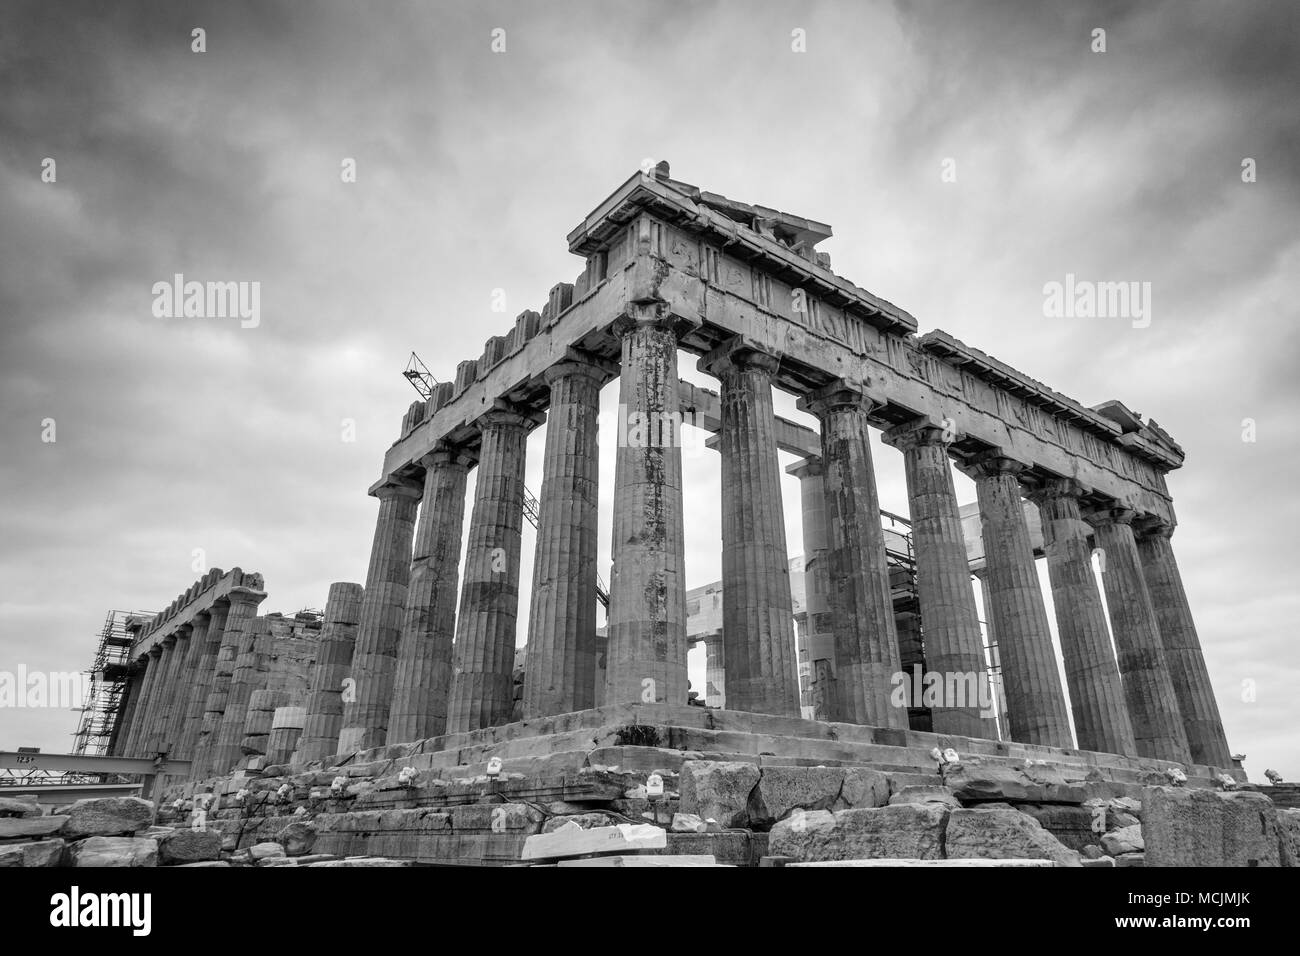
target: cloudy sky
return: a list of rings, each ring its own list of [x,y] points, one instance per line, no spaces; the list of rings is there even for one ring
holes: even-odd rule
[[[414,349],[441,380],[583,265],[566,251],[564,235],[647,158],[670,160],[674,179],[833,224],[834,270],[916,315],[922,331],[940,327],[1088,405],[1115,398],[1163,425],[1186,448],[1187,465],[1169,478],[1181,526],[1174,540],[1230,740],[1254,780],[1269,766],[1300,779],[1296,494],[1300,275],[1297,15],[1289,2],[1095,4],[683,3],[169,3],[4,3],[0,15],[0,670],[74,670],[87,666],[108,609],[159,609],[194,580],[195,548],[210,565],[263,572],[270,611],[322,606],[330,581],[363,581],[377,503],[365,494],[414,394],[399,372]],[[152,285],[173,276],[261,283],[261,322],[154,317]],[[1151,282],[1151,321],[1044,317],[1043,286],[1071,273],[1086,280]],[[689,585],[720,578],[717,458],[703,450],[686,458]],[[67,711],[0,709],[0,745],[66,749],[77,718]],[[900,455],[876,445],[883,508],[907,512]],[[795,480],[785,487],[791,551],[801,549]],[[530,437],[529,485],[538,488],[544,429]],[[608,502],[614,449],[605,442],[602,478]],[[206,30],[206,52],[192,52],[192,29]],[[508,314],[492,311],[495,289],[505,290]],[[341,181],[344,160],[356,160],[356,183]],[[685,355],[682,374],[709,385]],[[958,475],[961,500],[974,500],[973,485]],[[785,395],[778,410],[805,421]]]

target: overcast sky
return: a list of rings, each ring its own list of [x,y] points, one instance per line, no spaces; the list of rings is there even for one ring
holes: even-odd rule
[[[646,159],[669,159],[674,179],[832,224],[836,235],[822,244],[838,273],[914,314],[922,332],[939,327],[1089,406],[1113,398],[1160,422],[1186,449],[1187,464],[1168,478],[1180,523],[1174,542],[1232,747],[1256,781],[1268,766],[1300,779],[1296,493],[1300,184],[1296,105],[1300,67],[1294,3],[1174,2],[1133,4],[639,3],[169,3],[4,3],[0,17],[0,671],[83,669],[110,608],[158,610],[192,583],[195,548],[214,566],[262,571],[270,593],[264,611],[322,607],[330,581],[363,581],[377,505],[366,493],[415,393],[399,373],[414,349],[441,380],[582,268],[564,235]],[[261,322],[154,317],[152,285],[173,277],[261,283]],[[687,566],[690,587],[720,578],[719,471],[713,451],[686,456]],[[1044,317],[1044,286],[1071,273],[1084,280],[1151,282],[1151,321]],[[0,745],[68,749],[74,713],[0,709]],[[907,513],[901,455],[875,443],[882,507]],[[603,446],[602,573],[607,579],[613,446]],[[791,552],[801,550],[797,481],[787,478],[785,497]],[[529,485],[539,488],[544,429],[529,438]],[[191,51],[193,28],[206,30],[206,53]],[[494,289],[505,290],[508,314],[491,311]],[[340,181],[344,159],[356,160],[356,183]],[[1257,182],[1242,182],[1243,159],[1254,159]],[[808,423],[787,395],[777,410]],[[960,499],[974,500],[973,484],[958,475]],[[42,182],[44,159],[55,160],[56,182]],[[1106,52],[1093,52],[1095,28],[1105,29]],[[683,375],[710,384],[684,356]]]

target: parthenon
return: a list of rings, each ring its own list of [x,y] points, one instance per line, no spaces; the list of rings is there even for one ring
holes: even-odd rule
[[[491,760],[544,762],[605,733],[623,768],[681,767],[681,753],[747,754],[758,764],[857,766],[923,773],[933,747],[991,760],[1034,760],[1122,789],[1179,767],[1195,786],[1245,779],[1230,752],[1171,541],[1177,518],[1165,476],[1183,464],[1183,450],[1159,425],[1113,400],[1088,408],[939,329],[920,335],[912,315],[834,273],[817,244],[831,235],[830,225],[726,198],[672,178],[666,162],[633,174],[568,234],[568,250],[586,262],[575,282],[556,284],[540,312],[527,311],[409,410],[370,490],[379,507],[365,582],[332,584],[310,673],[298,696],[265,697],[270,628],[257,609],[267,594],[260,574],[212,571],[157,617],[136,622],[134,669],[111,752],[191,760],[186,799],[218,777],[217,793],[248,786],[247,780],[370,765],[473,780]],[[718,657],[725,676],[725,711],[703,706],[690,694],[681,448],[683,413],[706,409],[722,473],[722,624]],[[919,633],[899,632],[872,454],[873,431],[903,455]],[[952,468],[974,479],[982,541],[981,598],[999,650],[1007,729],[973,696],[989,670]],[[606,639],[598,640],[598,441],[616,442]],[[520,595],[526,437],[547,423],[531,588]],[[944,690],[920,731],[896,694],[910,640]],[[805,640],[795,640],[784,509],[801,508],[804,558],[810,565]],[[1026,511],[1038,516],[1063,667],[1059,668]],[[612,436],[598,430],[599,393],[617,378],[619,416]],[[796,454],[801,501],[782,502],[779,451]],[[682,352],[721,384],[713,396],[678,378]],[[515,647],[525,599],[528,611],[521,715],[516,715]],[[773,389],[795,396],[816,431],[777,416]],[[801,718],[798,645],[813,683],[814,721]],[[658,728],[645,738],[663,754],[633,759],[628,727]],[[246,737],[269,740],[255,764]]]

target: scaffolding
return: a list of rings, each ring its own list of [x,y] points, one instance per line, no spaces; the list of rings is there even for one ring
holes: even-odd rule
[[[134,639],[126,627],[132,619],[144,620],[154,616],[152,612],[133,612],[114,610],[108,612],[102,629],[94,659],[89,669],[89,691],[81,709],[78,727],[74,734],[73,754],[102,755],[107,754],[129,676],[130,649]]]

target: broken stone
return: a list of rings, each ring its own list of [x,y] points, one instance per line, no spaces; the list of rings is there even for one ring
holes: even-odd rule
[[[1277,808],[1277,822],[1279,838],[1279,849],[1280,865],[1287,867],[1295,867],[1300,866],[1300,808]]]
[[[1085,788],[1068,783],[1060,770],[1054,767],[1035,764],[1014,766],[986,762],[976,757],[970,757],[957,764],[946,764],[941,768],[945,784],[961,802],[1003,801],[1010,802],[1082,804],[1087,798]]]
[[[248,851],[249,858],[255,862],[272,857],[283,857],[287,855],[284,848],[280,843],[272,842],[262,842],[250,847]]]
[[[1229,792],[1169,787],[1148,787],[1143,790],[1141,827],[1147,862],[1154,867],[1177,866],[1280,866],[1280,855],[1276,806],[1261,793],[1242,791]]]
[[[773,766],[762,769],[758,782],[750,794],[747,809],[750,825],[766,827],[785,817],[796,808],[807,810],[834,810],[885,805],[888,800],[888,777],[883,773],[862,768],[800,767]]]
[[[668,845],[664,829],[651,825],[622,824],[618,826],[585,829],[571,822],[551,833],[530,835],[525,841],[521,859],[526,860],[563,858],[598,853],[623,853],[649,849],[662,849]]]
[[[14,817],[0,818],[0,841],[27,840],[49,836],[60,831],[64,824],[64,818],[60,816]]]
[[[911,803],[922,804],[934,803],[954,808],[960,808],[960,804],[952,792],[945,787],[929,786],[906,786],[891,795],[888,801],[889,805],[907,804]]]
[[[154,818],[154,806],[151,802],[135,797],[106,797],[81,799],[72,804],[64,816],[61,835],[70,840],[74,840],[89,836],[115,836],[136,833],[149,827]]]
[[[774,825],[769,838],[769,854],[804,861],[897,858],[936,859],[941,856],[942,830],[950,809],[938,804],[900,804],[886,807],[853,809],[836,812],[823,811],[798,812]]]
[[[680,777],[681,811],[716,820],[724,827],[743,827],[748,821],[747,809],[750,795],[759,781],[760,771],[753,764],[724,761],[686,761],[683,765]]]
[[[158,864],[158,842],[151,838],[93,836],[70,844],[68,854],[73,867],[152,867]]]
[[[707,832],[708,826],[704,820],[697,815],[684,813],[674,813],[670,828],[671,832],[693,832],[700,833]]]
[[[302,856],[310,853],[314,846],[317,838],[316,829],[311,822],[293,822],[280,830],[276,837],[275,841],[282,845],[287,856],[293,857]]]
[[[222,844],[222,835],[214,830],[176,829],[158,839],[160,864],[172,865],[215,860],[219,857]]]
[[[1134,825],[1104,834],[1101,838],[1101,846],[1106,853],[1113,857],[1128,853],[1140,852],[1144,851],[1144,842],[1140,825]]]
[[[0,867],[55,867],[60,866],[66,845],[62,839],[51,839],[35,842],[0,845]]]
[[[1032,817],[1015,810],[951,810],[945,835],[946,856],[950,859],[963,858],[1002,859],[1048,859],[1060,866],[1078,867],[1078,855],[1063,845]]]
[[[21,817],[38,817],[44,815],[41,807],[34,799],[30,800],[0,797],[0,818]]]

